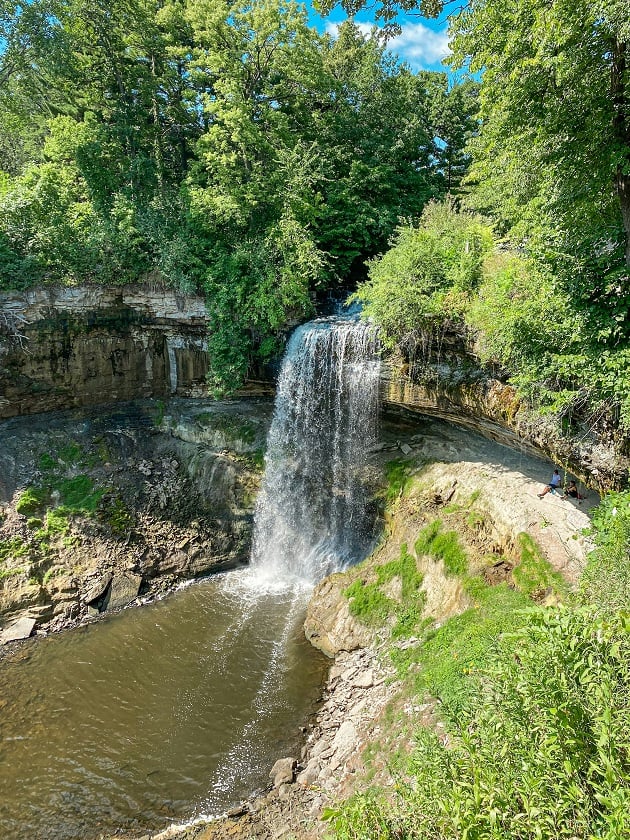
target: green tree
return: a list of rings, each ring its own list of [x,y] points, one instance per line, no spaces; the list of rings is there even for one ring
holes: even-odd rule
[[[337,39],[328,44],[324,60],[330,83],[315,114],[314,126],[322,161],[324,178],[318,183],[324,206],[316,232],[323,249],[334,256],[336,272],[341,276],[364,279],[364,261],[385,248],[389,237],[402,216],[418,216],[428,200],[441,194],[443,185],[435,166],[436,148],[430,127],[428,98],[423,81],[398,64],[394,56],[387,53],[376,32],[366,37],[351,21],[340,27]]]
[[[223,9],[201,0],[190,5],[188,13],[197,46],[189,66],[193,76],[204,76],[212,94],[203,98],[204,118],[209,126],[196,145],[196,159],[188,180],[193,218],[211,241],[207,288],[212,315],[211,340],[217,385],[238,381],[250,359],[275,350],[274,337],[288,319],[303,317],[312,308],[308,293],[361,270],[363,261],[384,247],[400,216],[420,213],[428,198],[440,192],[443,180],[431,169],[436,152],[429,126],[425,85],[388,55],[375,34],[366,37],[352,24],[343,25],[336,40],[310,29],[304,9],[293,3],[261,2]]]
[[[523,233],[529,236],[544,226],[546,239],[570,254],[585,250],[599,256],[612,243],[618,243],[622,263],[630,267],[630,7],[622,0],[517,0],[509,5],[496,0],[473,0],[463,7],[441,0],[385,0],[377,5],[377,17],[392,22],[399,10],[416,11],[430,18],[448,10],[455,66],[483,74],[480,100],[483,131],[476,152],[476,173],[488,206],[496,210],[510,226],[520,222]],[[348,0],[342,4],[351,15],[364,6],[364,0]],[[324,2],[321,7],[327,12],[334,4]]]
[[[369,264],[369,280],[360,285],[353,298],[363,303],[363,315],[373,319],[381,327],[386,345],[400,347],[411,356],[427,334],[448,324],[463,323],[463,315],[470,296],[481,280],[484,256],[493,244],[492,228],[477,215],[456,212],[451,202],[428,204],[418,225],[407,225],[399,228],[392,240],[392,248]]]
[[[435,139],[436,147],[437,166],[444,179],[444,187],[447,193],[455,195],[462,191],[461,185],[472,161],[469,145],[470,140],[479,132],[479,122],[477,118],[478,106],[479,83],[470,79],[458,84],[450,83],[445,73],[419,73],[421,81],[425,84],[430,105],[429,116],[430,129]]]

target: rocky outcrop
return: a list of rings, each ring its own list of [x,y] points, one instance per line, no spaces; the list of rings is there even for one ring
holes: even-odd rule
[[[166,290],[153,290],[135,286],[115,287],[40,288],[27,291],[0,294],[0,418],[144,397],[160,397],[204,394],[208,362],[206,342],[206,313],[203,299]]]
[[[0,486],[0,642],[60,629],[105,612],[159,596],[183,581],[246,562],[249,556],[254,502],[262,465],[262,453],[271,410],[270,404],[260,401],[177,400],[164,404],[149,400],[75,412],[64,412],[0,421]]]
[[[533,455],[545,454],[558,464],[570,470],[584,482],[600,492],[627,486],[630,463],[630,438],[602,420],[572,418],[575,427],[563,434],[557,420],[532,412],[498,369],[494,371],[482,367],[472,348],[460,336],[448,334],[430,342],[410,361],[397,354],[390,354],[382,364],[381,395],[384,402],[390,409],[437,417],[473,430],[489,438]]]
[[[65,288],[44,288],[0,294],[0,418],[144,397],[197,396],[206,394],[207,352],[207,314],[202,297],[139,286],[110,287],[89,286]],[[572,417],[575,426],[563,433],[556,421],[533,413],[522,402],[501,371],[482,368],[472,346],[460,335],[448,333],[429,339],[412,360],[393,354],[382,364],[381,397],[390,410],[435,416],[464,426],[490,438],[531,453],[543,453],[579,476],[581,480],[599,491],[625,486],[628,480],[630,441],[602,421],[594,423]]]

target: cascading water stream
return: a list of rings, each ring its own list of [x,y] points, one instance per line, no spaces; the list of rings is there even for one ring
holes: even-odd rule
[[[296,664],[288,656],[287,640],[299,633],[311,586],[325,576],[365,557],[374,540],[374,518],[369,501],[373,493],[367,463],[369,448],[377,441],[380,363],[378,342],[374,328],[357,320],[330,318],[311,322],[296,329],[288,345],[278,381],[274,414],[268,436],[263,484],[255,512],[253,547],[250,568],[243,575],[225,577],[225,587],[242,602],[244,623],[254,622],[263,629],[266,598],[282,602],[286,618],[252,704],[253,715],[236,737],[222,769],[210,781],[210,792],[227,791],[251,764],[250,745],[255,742],[265,721],[277,713],[278,699],[276,688]],[[207,802],[208,810],[212,809],[212,797]]]
[[[380,367],[377,336],[373,327],[357,320],[330,318],[305,324],[296,330],[288,345],[278,383],[274,415],[269,434],[263,485],[256,509],[251,566],[258,578],[293,585],[299,582],[310,586],[326,575],[362,558],[373,541],[374,526],[366,459],[370,447],[376,442]]]

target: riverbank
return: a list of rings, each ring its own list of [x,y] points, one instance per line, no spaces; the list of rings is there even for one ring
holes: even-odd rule
[[[410,657],[420,646],[425,626],[441,627],[450,617],[462,614],[475,605],[461,575],[446,572],[444,561],[415,550],[420,532],[439,518],[447,531],[456,531],[467,562],[467,575],[481,579],[489,588],[506,587],[534,603],[557,604],[576,583],[591,545],[583,532],[589,524],[588,510],[599,500],[592,492],[580,503],[557,495],[537,496],[553,465],[446,424],[427,420],[419,423],[386,428],[373,459],[389,472],[385,533],[380,545],[365,563],[323,581],[313,594],[306,623],[307,636],[331,657],[331,666],[319,713],[305,732],[301,754],[285,757],[265,793],[233,809],[229,816],[189,827],[174,826],[166,831],[139,835],[154,840],[223,840],[238,838],[316,840],[329,830],[326,819],[350,794],[374,786],[394,790],[402,762],[396,759],[412,750],[416,728],[425,727],[445,738],[439,703],[429,695],[420,703],[392,662],[392,653]],[[347,592],[358,580],[365,587],[378,580],[379,571],[399,561],[403,545],[414,555],[415,567],[422,578],[422,612],[415,632],[392,639],[392,630],[400,618],[396,607],[378,623],[354,615]],[[394,575],[383,585],[390,602],[402,604],[402,582]],[[541,552],[535,562],[522,554],[526,536]]]

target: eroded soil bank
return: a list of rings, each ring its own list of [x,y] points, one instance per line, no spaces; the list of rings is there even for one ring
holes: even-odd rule
[[[267,793],[237,807],[227,817],[186,827],[174,826],[164,832],[135,835],[156,840],[178,837],[184,840],[224,840],[234,838],[313,840],[325,836],[328,824],[323,818],[343,798],[372,784],[392,787],[391,757],[412,747],[414,729],[423,724],[442,734],[438,703],[430,698],[423,704],[405,694],[391,661],[391,649],[405,650],[421,643],[418,636],[391,641],[393,618],[376,628],[353,615],[347,591],[356,580],[366,585],[378,579],[378,569],[397,560],[404,545],[422,576],[423,622],[437,626],[472,605],[458,575],[446,573],[444,563],[414,550],[419,532],[438,519],[457,532],[471,572],[480,575],[487,584],[514,586],[519,568],[525,573],[523,545],[536,546],[539,552],[538,579],[530,574],[532,599],[553,604],[560,589],[574,586],[590,547],[583,530],[589,526],[588,510],[599,500],[592,492],[581,503],[555,495],[537,496],[553,465],[440,422],[426,420],[411,426],[384,427],[382,446],[371,457],[401,479],[389,483],[384,537],[372,556],[362,564],[322,581],[312,597],[305,628],[308,637],[331,657],[331,668],[318,717],[306,727],[304,747],[299,755],[285,756],[271,771]],[[383,585],[390,602],[403,601],[402,583],[394,576]]]

